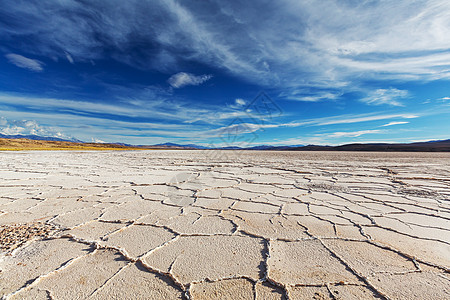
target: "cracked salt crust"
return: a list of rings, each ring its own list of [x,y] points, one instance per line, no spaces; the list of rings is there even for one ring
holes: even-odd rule
[[[167,242],[175,237],[176,235],[166,229],[158,227],[142,225],[132,225],[108,235],[100,244],[109,247],[124,248],[130,256],[136,258],[141,256],[153,249]]]
[[[395,274],[394,275],[386,274],[378,274],[370,278],[376,288],[395,299],[448,299],[450,292],[450,279],[448,275],[425,272],[419,273]],[[422,287],[419,289],[416,287]]]
[[[269,270],[268,273],[270,278],[284,285],[293,285],[297,284],[310,285],[319,285],[326,282],[341,282],[359,283],[358,278],[340,261],[329,251],[325,248],[319,240],[303,240],[305,241],[287,242],[275,241],[270,243],[270,257],[268,261]]]
[[[50,290],[56,299],[86,299],[118,272],[128,263],[119,252],[112,250],[97,250],[76,260],[65,268],[56,273],[45,277],[32,286],[42,289]],[[15,295],[20,299],[22,293],[27,296],[28,288]]]
[[[263,258],[264,243],[261,239],[245,236],[227,236],[218,235],[216,236],[191,236],[181,237],[177,240],[149,254],[143,259],[147,264],[160,270],[169,271],[184,285],[194,282],[208,279],[213,280],[217,280],[224,277],[241,276],[247,276],[251,278],[259,278],[261,272],[260,265]]]
[[[334,239],[327,239],[322,241],[326,245],[344,261],[360,274],[367,276],[374,273],[378,273],[382,272],[387,273],[399,273],[417,270],[412,260],[402,256],[399,254],[391,250],[382,248],[365,241],[349,241]]]
[[[24,228],[38,223],[54,228],[44,236],[32,236],[0,254],[0,296],[6,299],[136,299],[140,298],[161,299],[308,299],[443,299],[449,296],[450,237],[450,155],[446,153],[243,152],[231,158],[219,158],[200,151],[144,151],[139,152],[50,152],[0,153],[0,225]]]
[[[106,283],[95,291],[88,299],[131,299],[183,299],[183,291],[172,283],[166,278],[160,274],[148,272],[148,271],[141,263],[131,263],[122,269],[117,273]]]
[[[232,220],[238,225],[240,230],[251,235],[259,236],[270,239],[270,238],[289,239],[293,240],[310,237],[306,232],[306,228],[299,223],[300,217],[294,216],[286,216],[272,215],[257,213],[251,213],[236,211],[231,212],[224,212],[223,216]]]
[[[190,294],[192,298],[201,300],[214,299],[252,299],[254,294],[253,289],[253,283],[246,279],[228,279],[224,280],[208,283],[210,282],[204,282],[192,285],[190,289]]]
[[[18,290],[28,284],[30,280],[33,282],[38,278],[47,274],[59,268],[71,260],[89,253],[93,250],[90,246],[83,244],[73,242],[65,238],[60,239],[54,239],[37,241],[29,245],[16,250],[13,255],[3,257],[0,263],[2,272],[0,272],[0,294],[5,295]]]
[[[164,225],[170,228],[179,233],[187,235],[194,234],[204,234],[208,235],[221,234],[232,234],[236,229],[236,227],[231,221],[223,219],[218,216],[203,216],[197,213],[191,213],[189,214],[176,216],[171,218],[170,220],[157,222],[159,224]]]

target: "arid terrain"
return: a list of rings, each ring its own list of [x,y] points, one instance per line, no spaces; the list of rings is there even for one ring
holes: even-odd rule
[[[450,153],[416,153],[205,151],[152,150],[148,151],[78,151],[0,152],[0,297],[7,299],[450,299]]]
[[[24,138],[10,139],[12,138],[0,138],[0,151],[11,151],[34,150],[101,150],[139,150],[143,148],[131,147],[118,144],[98,143],[87,143],[64,141],[33,140]]]

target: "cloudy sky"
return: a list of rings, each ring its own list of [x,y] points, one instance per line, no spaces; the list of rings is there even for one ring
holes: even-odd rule
[[[313,144],[339,144],[353,142],[406,142],[450,138],[450,2],[446,0],[398,0],[236,1],[112,0],[108,1],[84,0],[42,0],[38,1],[2,0],[0,13],[0,134],[34,134],[75,138],[86,141],[123,142],[135,144],[152,144],[168,142],[224,146],[262,144],[282,145]]]

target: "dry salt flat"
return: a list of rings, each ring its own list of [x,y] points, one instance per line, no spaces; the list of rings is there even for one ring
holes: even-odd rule
[[[0,295],[5,299],[450,299],[450,153],[362,153],[306,152],[131,151],[124,152],[0,152]]]

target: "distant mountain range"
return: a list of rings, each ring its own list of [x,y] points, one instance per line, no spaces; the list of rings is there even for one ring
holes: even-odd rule
[[[364,143],[366,144],[359,143],[355,143],[336,146],[325,146],[309,145],[301,147],[292,147],[287,150],[296,151],[365,151],[388,152],[403,152],[401,151],[410,152],[450,152],[450,139],[448,140],[443,140],[422,142],[408,143]]]
[[[163,147],[171,148],[190,149],[210,149],[210,148],[198,145],[192,144],[187,144],[181,145],[183,144],[168,143],[164,143],[162,144],[152,145],[152,147],[160,147],[165,148]],[[143,145],[141,146],[146,146],[144,145]]]
[[[270,151],[268,150],[277,151],[364,151],[387,152],[399,152],[403,151],[410,152],[450,152],[450,139],[448,140],[444,140],[409,143],[355,143],[336,146],[308,145],[282,146],[277,146],[261,145],[243,148],[239,147],[230,147],[210,148],[189,144],[191,145],[182,145],[169,143],[157,145],[155,146],[166,146],[175,147],[181,149],[209,149],[232,150],[253,150]]]
[[[287,150],[293,147],[301,147],[304,145],[288,146],[277,146],[261,145],[250,147],[244,147],[246,148],[234,146],[222,147],[208,147],[192,144],[185,144],[165,143],[163,144],[152,145],[151,147],[166,147],[170,148],[187,149],[207,149],[212,150],[216,149],[225,150],[282,150],[286,149]],[[147,146],[141,145],[144,147],[149,147]]]
[[[186,144],[166,143],[154,145],[133,145],[121,143],[109,143],[104,145],[116,146],[123,148],[146,149],[170,149],[199,150],[208,149],[212,150],[216,149],[225,150],[256,150],[265,151],[269,150],[276,151],[364,151],[387,152],[399,152],[403,151],[412,152],[450,152],[450,139],[448,140],[443,140],[409,143],[355,143],[336,146],[306,145],[284,146],[279,146],[261,145],[243,148],[239,147],[223,147],[215,148],[192,144]],[[45,137],[34,135],[10,135],[0,134],[0,138],[9,139],[23,139],[41,141],[68,142],[77,144],[96,145],[96,143],[88,143],[75,139],[70,140],[53,137]]]
[[[249,147],[236,147],[232,146],[228,147],[211,148],[192,144],[179,144],[169,143],[147,146],[140,146],[142,147],[176,149],[203,149],[238,150],[257,150],[266,151],[270,150],[275,151],[357,151],[398,152],[404,151],[411,152],[450,152],[450,139],[448,140],[430,141],[426,142],[404,143],[355,143],[336,146],[306,145],[284,146],[277,146],[261,145]]]

